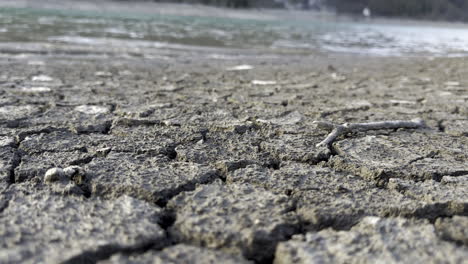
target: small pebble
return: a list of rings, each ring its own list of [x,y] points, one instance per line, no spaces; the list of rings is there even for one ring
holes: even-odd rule
[[[45,93],[53,91],[48,87],[24,87],[20,89],[22,90],[21,91],[25,93]]]
[[[96,150],[96,154],[99,154],[101,156],[106,156],[111,150],[111,148],[109,147],[103,147],[105,148],[101,148]]]
[[[227,70],[230,71],[239,71],[250,70],[254,68],[253,66],[244,64],[245,65],[240,65],[228,68]]]
[[[51,168],[45,173],[44,182],[46,183],[50,183],[62,180],[66,179],[65,178],[65,174],[62,168]]]
[[[50,82],[54,80],[52,77],[45,75],[40,75],[32,77],[32,81],[43,82]]]
[[[69,166],[71,167],[64,168],[63,171],[64,175],[68,178],[70,178],[80,170],[80,167],[78,166]]]
[[[274,85],[278,83],[276,81],[272,81],[258,80],[252,80],[251,84],[252,83],[254,85]]]
[[[100,114],[104,114],[109,113],[109,108],[104,106],[92,105],[83,105],[75,107],[75,111],[76,111],[87,114],[93,115]]]

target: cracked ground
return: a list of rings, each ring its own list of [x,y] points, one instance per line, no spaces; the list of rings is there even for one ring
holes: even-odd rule
[[[211,59],[204,52],[165,51],[166,59],[149,59],[139,56],[119,56],[123,50],[92,50],[113,59],[73,55],[93,49],[51,45],[28,48],[27,55],[18,56],[18,51],[5,51],[0,61],[0,263],[383,263],[465,263],[468,257],[468,59],[384,58],[318,54],[311,56],[254,54],[233,60]],[[353,133],[340,137],[330,147],[315,147],[328,134],[312,124],[317,120],[339,123],[396,120],[409,120],[421,117],[427,124],[426,128],[386,130]],[[251,65],[252,69],[234,70],[234,65]]]

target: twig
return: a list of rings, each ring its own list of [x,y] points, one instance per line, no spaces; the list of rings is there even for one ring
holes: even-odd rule
[[[411,129],[424,127],[426,125],[422,119],[415,119],[410,121],[403,121],[399,120],[393,121],[371,122],[367,123],[346,123],[342,125],[335,124],[330,122],[322,121],[314,121],[313,123],[317,125],[317,127],[327,130],[331,130],[330,134],[322,141],[316,145],[317,147],[330,145],[335,139],[341,135],[357,131],[364,131],[384,129],[413,128]]]

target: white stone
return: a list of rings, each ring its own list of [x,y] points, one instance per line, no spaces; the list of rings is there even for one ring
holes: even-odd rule
[[[227,70],[230,71],[239,71],[250,70],[254,68],[254,67],[250,65],[244,64],[245,65],[240,65],[228,68]]]
[[[109,113],[109,108],[104,106],[92,105],[82,105],[75,107],[75,111],[77,111],[86,114],[95,115],[100,114],[104,114]]]
[[[370,225],[373,226],[377,225],[381,219],[381,218],[373,216],[368,216],[363,218],[361,223],[364,224]]]
[[[20,91],[27,93],[44,93],[51,92],[52,90],[51,88],[47,87],[24,87],[20,89],[22,90]]]
[[[71,177],[80,170],[80,167],[78,166],[70,166],[63,169],[63,171],[64,175],[70,178]]]
[[[64,177],[64,173],[63,169],[59,168],[50,168],[45,174],[44,178],[44,182],[49,183],[58,181],[63,179]]]
[[[397,104],[402,105],[400,104],[413,105],[417,103],[413,101],[401,100],[390,100],[388,101],[392,104]]]
[[[112,149],[109,147],[105,147],[103,148],[97,149],[95,152],[100,155],[107,155]]]
[[[258,80],[252,80],[251,84],[252,83],[254,85],[274,85],[278,83],[276,81],[272,81]]]
[[[43,82],[50,82],[54,80],[52,77],[45,75],[40,75],[32,77],[32,81]]]

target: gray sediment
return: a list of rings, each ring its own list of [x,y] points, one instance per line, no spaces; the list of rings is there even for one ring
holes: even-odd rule
[[[375,58],[346,55],[327,56],[319,53],[305,56],[260,54],[228,60],[207,58],[208,52],[172,51],[171,61],[132,57],[108,59],[55,54],[52,46],[48,55],[9,56],[0,65],[0,262],[35,263],[248,263],[420,263],[461,263],[467,259],[468,199],[468,60],[464,58],[440,59]],[[325,121],[339,124],[411,119],[425,119],[426,127],[413,129],[388,129],[352,132],[339,136],[330,146],[317,146],[329,133],[314,126],[314,121]],[[251,65],[251,69],[233,70],[238,65]],[[459,83],[455,88],[449,82]]]

